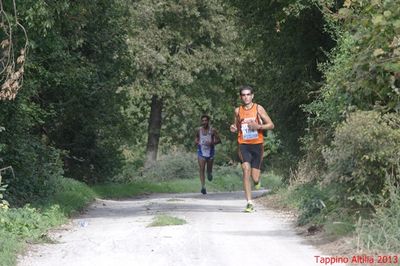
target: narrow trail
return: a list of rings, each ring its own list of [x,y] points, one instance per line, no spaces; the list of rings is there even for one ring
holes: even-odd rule
[[[84,214],[74,219],[68,224],[52,232],[51,237],[56,243],[35,245],[23,256],[19,258],[18,266],[53,266],[72,265],[76,266],[169,265],[219,265],[267,265],[271,266],[288,265],[304,266],[317,265],[315,256],[323,256],[320,252],[307,244],[293,231],[291,222],[278,213],[256,204],[256,211],[252,213],[243,213],[245,203],[243,192],[230,192],[232,193],[186,194],[161,194],[126,200],[98,200],[91,205]],[[148,227],[156,214],[166,214],[185,219],[188,224],[158,227]],[[257,191],[255,197],[266,191]]]

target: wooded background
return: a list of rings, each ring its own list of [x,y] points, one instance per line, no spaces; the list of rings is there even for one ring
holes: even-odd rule
[[[397,0],[348,0],[344,1],[318,0],[255,0],[251,1],[223,0],[130,1],[126,0],[18,0],[1,2],[2,96],[0,107],[0,149],[1,167],[13,166],[15,177],[9,172],[2,172],[3,183],[8,185],[4,196],[13,204],[21,204],[50,195],[57,189],[57,180],[65,176],[91,184],[112,181],[116,175],[132,178],[154,164],[158,155],[176,152],[195,152],[194,133],[204,112],[212,117],[212,125],[219,130],[223,143],[218,148],[216,164],[228,164],[236,161],[236,137],[229,132],[235,106],[239,105],[238,86],[246,84],[255,87],[255,102],[263,105],[277,127],[267,140],[265,169],[279,172],[287,182],[309,182],[332,187],[335,201],[364,206],[372,204],[364,195],[373,195],[375,200],[385,200],[388,183],[399,181],[400,135],[400,11]]]

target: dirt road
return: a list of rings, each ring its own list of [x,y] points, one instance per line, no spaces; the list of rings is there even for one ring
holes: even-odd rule
[[[19,259],[19,266],[55,266],[68,265],[81,266],[182,265],[230,265],[267,265],[271,266],[288,265],[304,266],[317,265],[315,256],[322,256],[320,252],[307,244],[292,231],[291,222],[277,213],[256,204],[256,213],[243,213],[245,203],[243,192],[231,192],[233,193],[185,194],[164,194],[120,201],[106,200],[99,200],[90,206],[84,215],[72,220],[69,224],[51,234],[56,243],[33,246],[27,254]],[[187,220],[187,224],[161,227],[148,227],[156,214],[167,214]]]

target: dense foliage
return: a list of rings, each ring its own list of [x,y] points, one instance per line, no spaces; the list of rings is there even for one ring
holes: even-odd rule
[[[381,195],[385,193],[386,174],[391,172],[399,157],[399,145],[398,138],[400,95],[399,70],[400,62],[399,57],[400,45],[398,41],[400,12],[398,8],[394,8],[396,1],[387,0],[367,2],[357,1],[346,1],[336,13],[326,12],[325,16],[330,26],[334,30],[338,45],[332,52],[330,56],[330,62],[322,66],[324,72],[325,80],[317,100],[305,106],[305,110],[309,112],[309,133],[304,139],[308,157],[305,162],[308,167],[315,168],[315,162],[320,162],[317,166],[320,170],[318,175],[311,178],[322,180],[335,178],[335,182],[343,182],[344,187],[342,192],[345,199],[356,199],[357,203],[361,205],[368,204],[372,199],[367,200],[367,195],[376,200]],[[398,173],[394,172],[394,178],[398,178]],[[386,143],[393,145],[389,147]],[[325,8],[330,8],[325,4]]]
[[[114,173],[121,166],[122,158],[120,151],[121,141],[129,135],[126,129],[128,123],[120,111],[126,100],[124,93],[116,93],[126,78],[125,72],[128,66],[125,29],[122,25],[126,18],[125,9],[121,1],[52,1],[17,1],[18,19],[28,32],[29,40],[29,55],[25,67],[24,85],[14,101],[5,101],[1,103],[0,125],[5,129],[0,136],[2,164],[11,165],[15,171],[15,178],[5,173],[3,181],[9,184],[7,191],[9,198],[16,202],[24,202],[47,196],[57,189],[56,179],[64,175],[92,183],[103,180]]]
[[[173,153],[194,152],[193,138],[203,113],[211,114],[212,123],[220,132],[223,144],[218,146],[216,164],[234,163],[236,150],[235,135],[227,131],[232,120],[234,107],[238,105],[237,86],[244,84],[254,85],[256,92],[255,101],[265,106],[276,126],[275,134],[268,134],[266,154],[278,153],[265,160],[267,169],[281,170],[287,181],[300,182],[310,191],[306,198],[301,200],[304,221],[311,221],[315,214],[324,213],[325,220],[331,210],[342,208],[366,208],[380,210],[393,202],[393,183],[399,183],[400,39],[400,11],[397,0],[350,0],[342,1],[320,0],[254,1],[218,0],[138,1],[114,0],[77,1],[19,0],[16,4],[18,21],[26,30],[29,42],[27,57],[17,63],[13,73],[23,69],[24,82],[14,100],[0,102],[0,159],[3,167],[13,166],[15,177],[8,172],[0,172],[7,187],[1,186],[0,195],[14,204],[46,198],[60,188],[62,177],[67,176],[90,183],[131,180],[133,175],[140,174],[162,180],[161,175],[188,177],[196,166],[194,161],[180,168],[191,156],[175,160]],[[154,141],[152,150],[160,148],[159,164],[142,170],[150,141]],[[18,29],[10,40],[4,33],[1,37],[11,41],[14,47],[24,47],[26,35]],[[3,9],[12,12],[12,5],[5,4]],[[16,50],[15,57],[22,55]]]
[[[399,150],[400,144],[400,117],[393,114],[387,114],[382,116],[375,111],[359,111],[351,114],[345,122],[337,127],[332,145],[322,152],[328,168],[328,174],[326,178],[330,182],[339,183],[343,194],[345,200],[351,200],[360,205],[370,204],[368,196],[372,195],[372,199],[376,199],[380,196],[385,198],[388,194],[388,180],[386,178],[388,173],[394,173],[400,162]],[[397,182],[400,180],[390,180],[390,182]]]
[[[130,113],[138,128],[137,141],[142,143],[146,141],[146,136],[154,134],[155,140],[150,137],[148,142],[153,140],[157,144],[159,137],[161,149],[165,149],[181,144],[187,148],[192,147],[195,130],[203,113],[209,113],[217,126],[226,128],[231,118],[228,108],[232,97],[228,97],[226,101],[221,101],[221,96],[232,96],[234,76],[241,59],[237,44],[237,31],[233,21],[231,8],[220,0],[204,1],[193,0],[187,1],[167,1],[163,2],[148,0],[134,2],[130,8],[131,18],[129,26],[129,45],[134,63],[132,70],[135,77],[133,84],[127,87],[133,97]],[[147,123],[150,110],[157,105],[160,106]],[[153,120],[161,120],[156,127],[151,127]],[[158,143],[155,147],[146,146],[149,153],[149,148],[154,149],[156,158]]]
[[[299,153],[300,145],[297,139],[303,135],[306,127],[306,115],[301,108],[301,104],[310,103],[315,97],[314,91],[318,90],[322,78],[322,74],[317,64],[326,61],[326,53],[332,47],[334,43],[329,35],[324,29],[325,24],[323,15],[315,5],[310,5],[306,8],[293,7],[289,1],[237,1],[231,1],[238,10],[238,22],[242,26],[241,39],[248,52],[239,82],[254,84],[256,91],[256,101],[265,106],[276,126],[275,131],[281,141],[281,149],[278,156],[272,156],[272,163],[288,174],[289,167],[295,167]]]

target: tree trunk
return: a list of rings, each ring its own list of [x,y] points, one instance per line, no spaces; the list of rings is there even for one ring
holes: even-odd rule
[[[153,95],[151,102],[151,110],[149,119],[148,134],[148,138],[146,150],[146,156],[145,167],[149,166],[156,161],[157,157],[159,140],[160,136],[161,126],[161,122],[162,124],[161,118],[163,102],[157,95]]]

